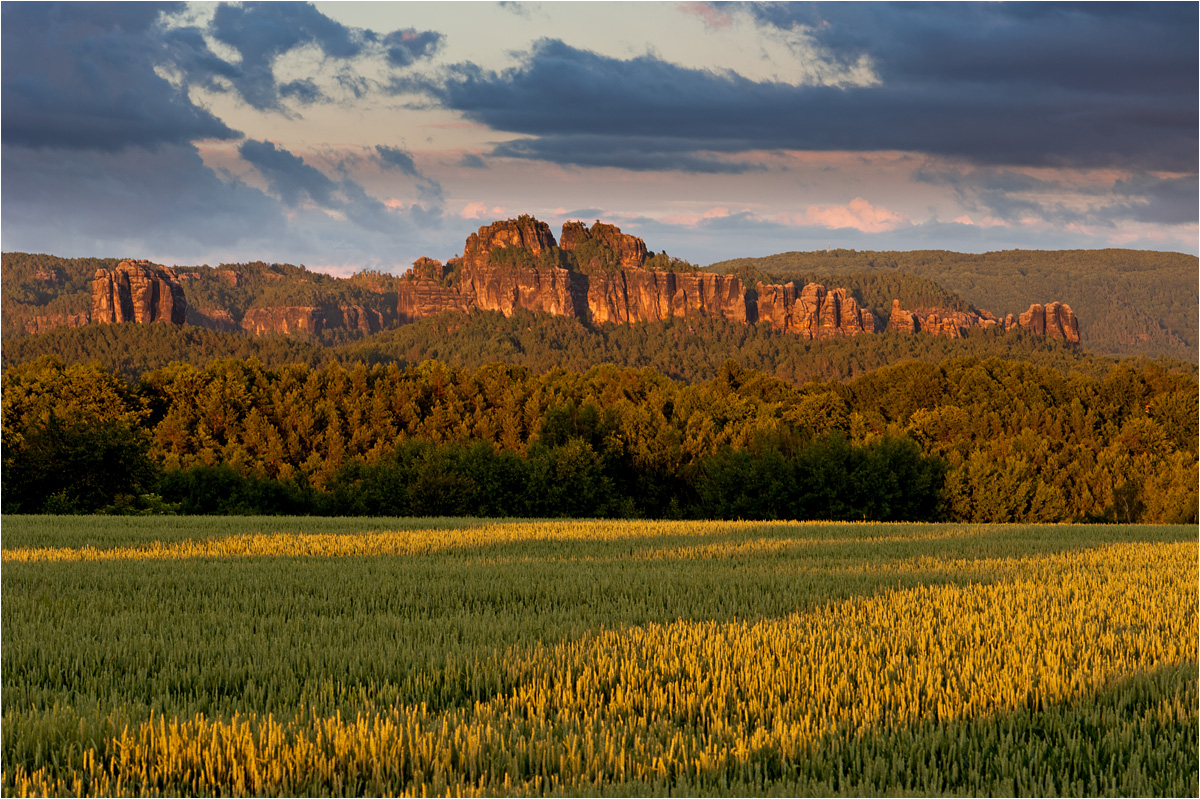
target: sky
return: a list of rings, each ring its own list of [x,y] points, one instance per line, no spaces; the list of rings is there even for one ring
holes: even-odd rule
[[[612,222],[657,250],[703,265],[727,258],[816,249],[984,251],[1123,247],[1198,253],[1198,3],[387,3],[3,3],[0,7],[0,244],[4,250],[83,256],[145,258],[168,265],[285,261],[344,276],[365,268],[401,273],[418,257],[452,258],[472,231],[495,220],[531,214],[558,230],[569,219]]]

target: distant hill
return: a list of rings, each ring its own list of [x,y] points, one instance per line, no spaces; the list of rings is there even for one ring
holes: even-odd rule
[[[970,255],[946,251],[879,252],[846,250],[783,253],[760,258],[733,259],[712,264],[705,270],[723,273],[758,273],[772,280],[821,280],[840,283],[890,278],[903,287],[905,274],[922,278],[974,305],[999,315],[1024,311],[1032,301],[1043,302],[1053,299],[1069,304],[1081,321],[1083,346],[1097,353],[1111,355],[1163,355],[1197,362],[1200,336],[1198,281],[1200,258],[1182,253],[1110,249],[1051,251],[1016,250]],[[918,301],[900,296],[903,307],[914,307]]]

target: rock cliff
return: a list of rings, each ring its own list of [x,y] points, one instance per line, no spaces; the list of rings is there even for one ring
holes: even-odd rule
[[[746,293],[740,279],[735,276],[696,272],[676,272],[654,271],[637,268],[628,268],[617,271],[593,274],[575,278],[586,286],[588,319],[594,323],[632,323],[663,320],[675,317],[717,315],[726,320],[744,323],[748,322]]]
[[[242,329],[256,335],[274,333],[315,335],[327,330],[341,329],[356,330],[364,334],[370,334],[394,327],[398,321],[395,315],[360,305],[327,307],[299,306],[278,306],[250,309],[244,315],[241,324]]]
[[[1044,306],[1034,303],[1028,311],[1019,315],[1018,322],[1020,326],[1037,333],[1064,340],[1073,344],[1078,344],[1080,340],[1079,325],[1078,320],[1069,305],[1056,302],[1052,302]]]
[[[100,269],[96,271],[92,284],[91,322],[96,323],[111,323],[134,322],[141,324],[164,322],[180,325],[187,320],[187,304],[177,273],[173,270],[153,266],[147,261],[127,261],[121,261],[114,270]]]
[[[50,327],[98,322],[186,322],[221,330],[242,329],[253,334],[314,334],[343,328],[369,334],[447,311],[490,310],[509,315],[521,310],[578,318],[589,324],[626,324],[711,315],[742,324],[764,323],[780,331],[815,340],[877,333],[883,325],[845,289],[817,284],[759,284],[749,289],[738,276],[698,271],[665,271],[645,267],[654,263],[643,240],[598,221],[589,228],[579,221],[567,221],[557,242],[547,223],[525,216],[484,225],[466,239],[462,255],[447,262],[422,257],[402,279],[361,289],[349,305],[333,302],[250,308],[237,320],[237,308],[189,308],[180,282],[216,278],[231,290],[241,289],[246,276],[231,267],[220,267],[209,275],[156,267],[144,261],[122,261],[114,270],[98,269],[92,282],[91,313],[29,318],[24,324],[28,333]],[[972,328],[1021,328],[1076,344],[1080,339],[1078,319],[1065,303],[1033,304],[1026,313],[998,319],[990,313],[939,308],[902,309],[898,300],[893,302],[886,330],[959,338]],[[286,279],[275,267],[250,273],[252,280]],[[375,299],[395,290],[395,302],[381,309]],[[48,272],[34,276],[50,282],[57,276]]]
[[[569,252],[587,253],[591,250],[600,249],[612,254],[616,266],[621,269],[639,269],[644,266],[647,258],[647,247],[641,238],[623,233],[615,226],[596,221],[590,230],[585,227],[582,222],[569,221],[563,225],[560,246],[562,250]],[[579,265],[586,269],[593,265],[590,261],[600,259],[595,255],[589,255],[589,263]],[[586,247],[590,243],[594,243],[594,248]]]
[[[784,285],[758,283],[757,288],[757,318],[779,330],[793,333],[808,339],[824,339],[842,336],[852,336],[876,332],[876,321],[873,313],[858,307],[857,301],[843,288],[826,289],[822,284],[810,283],[799,289],[791,282]]]
[[[987,311],[967,312],[938,308],[924,308],[911,311],[901,309],[899,300],[894,300],[887,330],[905,333],[921,332],[953,338],[960,338],[969,330],[975,328],[998,328],[1005,331],[1020,327],[1034,333],[1064,340],[1072,344],[1080,344],[1079,321],[1068,305],[1052,302],[1045,306],[1033,303],[1028,311],[1017,316],[1009,314],[1002,320]]]

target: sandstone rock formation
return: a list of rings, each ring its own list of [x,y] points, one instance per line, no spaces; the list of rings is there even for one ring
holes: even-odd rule
[[[757,319],[768,323],[776,329],[796,334],[808,339],[821,339],[875,332],[876,322],[874,315],[858,306],[857,301],[843,288],[826,289],[822,284],[810,283],[798,290],[793,282],[783,285],[757,284]]]
[[[536,268],[489,264],[481,264],[476,261],[468,262],[464,255],[459,280],[459,291],[467,307],[501,312],[510,317],[517,308],[563,316],[577,316],[571,290],[571,275],[568,270],[556,267]]]
[[[330,307],[298,306],[279,306],[250,309],[243,316],[241,328],[257,336],[272,333],[315,335],[326,330],[341,329],[357,330],[364,334],[375,333],[395,326],[397,320],[393,314],[360,305]]]
[[[412,269],[397,289],[397,321],[402,324],[409,323],[443,311],[450,310],[464,312],[469,309],[458,289],[447,285],[449,269],[438,260],[422,257],[415,261]]]
[[[615,226],[596,221],[590,230],[585,227],[582,222],[570,221],[563,225],[559,246],[563,251],[573,252],[579,250],[589,242],[594,242],[613,253],[620,269],[639,269],[644,266],[647,258],[647,247],[641,238],[623,233]],[[585,268],[590,264],[579,264]]]
[[[887,330],[908,333],[921,332],[953,338],[960,338],[971,328],[998,328],[1005,331],[1020,327],[1035,333],[1061,339],[1077,345],[1080,341],[1078,320],[1068,305],[1053,302],[1045,306],[1033,304],[1028,311],[1016,317],[1011,313],[1000,319],[986,311],[968,312],[939,308],[925,308],[909,311],[901,309],[899,300],[894,300]]]
[[[463,257],[445,264],[426,257],[418,260],[398,291],[398,320],[405,323],[447,310],[467,311],[473,308],[499,311],[510,316],[517,308],[579,318],[591,323],[625,324],[691,316],[716,316],[739,323],[765,322],[776,329],[812,339],[871,334],[881,329],[877,318],[843,288],[828,288],[819,284],[759,284],[749,292],[737,276],[702,272],[670,272],[644,269],[648,254],[642,239],[624,234],[615,226],[597,222],[590,229],[575,220],[565,223],[558,244],[547,225],[528,216],[484,226],[466,240]],[[894,302],[886,329],[907,333],[920,331],[959,339],[968,329],[995,327],[1008,329],[1019,322],[1010,317],[1002,321],[988,312],[969,312],[939,308],[902,309],[898,300]],[[1039,322],[1028,320],[1019,323],[1027,327],[1037,324],[1069,341],[1078,341],[1077,322],[1066,306],[1054,304],[1040,311]],[[555,248],[588,258],[575,272],[555,265],[561,261],[551,257]],[[509,247],[523,248],[526,253],[492,256],[497,250]]]
[[[80,313],[61,313],[32,316],[23,320],[22,327],[26,333],[33,335],[58,327],[78,327],[88,324],[90,320],[89,312]]]
[[[462,259],[464,266],[475,267],[490,263],[490,254],[495,250],[501,248],[513,248],[527,250],[535,259],[556,246],[555,239],[547,224],[528,216],[522,216],[517,219],[501,221],[480,228],[478,232],[470,235],[465,243]]]
[[[592,323],[632,323],[663,320],[676,317],[699,316],[717,316],[727,320],[744,323],[748,321],[745,289],[737,276],[695,272],[669,272],[630,268],[610,273],[599,273],[574,278],[586,285],[587,313]]]
[[[164,322],[180,325],[186,321],[187,304],[177,273],[173,270],[153,266],[147,261],[125,261],[120,262],[114,270],[100,269],[96,271],[92,284],[91,322],[96,323],[135,322],[141,324]]]
[[[1080,343],[1080,336],[1078,319],[1068,305],[1057,302],[1052,302],[1044,306],[1034,303],[1026,312],[1019,315],[1018,322],[1020,326],[1033,332],[1064,340],[1073,344]]]

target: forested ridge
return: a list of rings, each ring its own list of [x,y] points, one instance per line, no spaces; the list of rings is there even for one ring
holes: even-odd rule
[[[1194,361],[1198,359],[1200,316],[1197,291],[1198,258],[1184,253],[1116,249],[1047,251],[1019,250],[971,254],[942,251],[875,252],[837,249],[829,251],[791,252],[758,258],[741,258],[711,264],[706,270],[759,276],[766,281],[811,280],[841,285],[909,275],[919,277],[981,309],[1000,315],[1024,312],[1032,302],[1045,303],[1052,300],[1068,303],[1080,319],[1084,347],[1099,353],[1113,355],[1165,355]],[[923,296],[898,295],[904,308],[918,307],[932,293],[925,291]]]
[[[582,372],[599,362],[631,367],[652,367],[671,378],[691,382],[713,378],[726,359],[797,384],[813,379],[848,379],[902,360],[940,361],[955,357],[1004,358],[1026,361],[1064,371],[1078,370],[1092,375],[1110,367],[1115,359],[1098,357],[1059,341],[1021,331],[972,330],[962,339],[892,333],[811,341],[761,325],[750,326],[709,318],[689,318],[642,324],[584,326],[579,320],[521,311],[508,318],[497,312],[475,311],[466,314],[447,312],[368,337],[337,344],[302,337],[278,335],[256,337],[189,326],[118,324],[55,329],[38,335],[5,339],[3,354],[4,369],[49,354],[67,363],[97,363],[134,381],[144,373],[177,361],[203,366],[215,358],[256,358],[270,369],[301,362],[315,367],[329,362],[410,365],[433,359],[458,367],[474,369],[493,362],[509,363],[541,372],[556,368]],[[1195,374],[1195,363],[1159,358],[1163,368]]]
[[[601,365],[579,372],[498,364],[463,369],[438,362],[265,367],[255,359],[223,359],[200,366],[178,363],[145,372],[133,383],[99,365],[65,364],[51,356],[9,367],[3,375],[3,492],[5,512],[178,512],[862,519],[939,519],[997,522],[1079,520],[1194,522],[1197,517],[1197,385],[1195,376],[1147,363],[1093,361],[1092,374],[1015,361],[971,356],[886,366],[847,381],[815,380],[797,384],[726,361],[712,378],[687,384],[652,369]]]
[[[1196,362],[1200,359],[1196,257],[1179,253],[1108,249],[1065,251],[1007,251],[972,255],[945,251],[875,252],[844,250],[787,253],[715,263],[704,270],[739,274],[750,289],[757,282],[815,282],[843,288],[886,323],[894,298],[906,309],[929,308],[990,311],[1001,317],[1026,311],[1032,303],[1065,302],[1079,315],[1085,349],[1111,356],[1166,356]],[[175,268],[187,298],[191,323],[237,330],[248,311],[292,306],[323,308],[358,306],[395,318],[399,276],[369,271],[340,279],[293,265],[250,263]],[[43,254],[3,253],[3,334],[8,341],[25,335],[28,322],[42,316],[51,324],[67,324],[64,316],[88,312],[90,281],[97,268],[114,268],[117,259],[65,259]],[[333,346],[364,338],[360,331],[325,330],[311,340]],[[656,268],[671,268],[669,257],[659,253]],[[209,356],[226,355],[227,346],[219,345]]]

